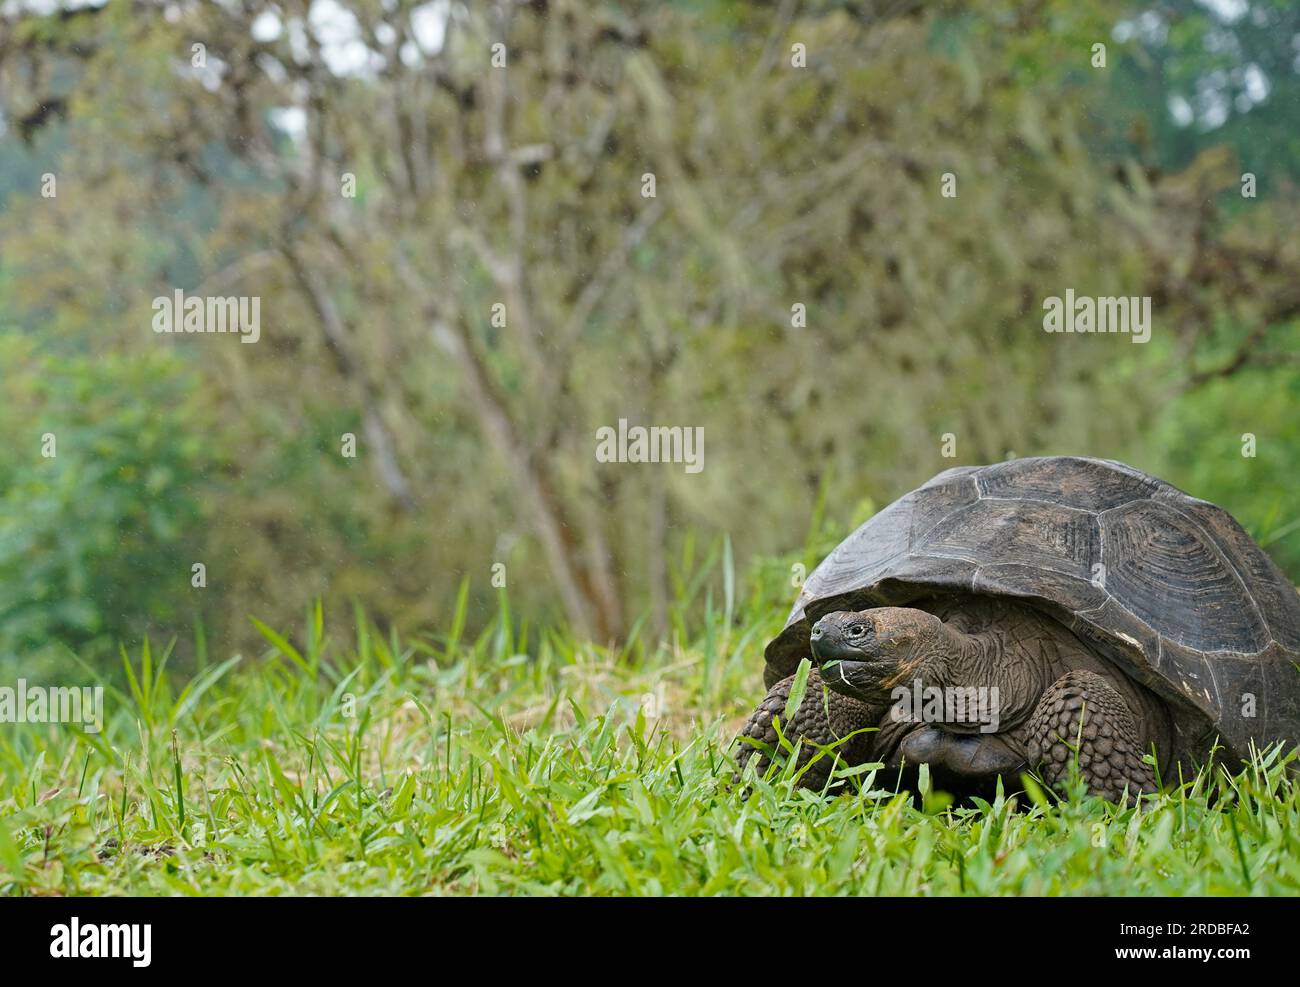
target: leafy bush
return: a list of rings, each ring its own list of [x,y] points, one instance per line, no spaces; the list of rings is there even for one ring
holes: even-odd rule
[[[23,659],[25,671],[61,642],[89,655],[118,639],[140,633],[151,623],[171,620],[190,607],[190,566],[198,557],[202,515],[200,495],[215,461],[204,435],[194,375],[168,351],[117,356],[56,355],[12,332],[0,334],[0,364],[5,367],[7,400],[0,408],[0,660]]]

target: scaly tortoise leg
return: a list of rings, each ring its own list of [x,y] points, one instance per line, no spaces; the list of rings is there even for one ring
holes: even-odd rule
[[[1078,770],[1090,793],[1118,803],[1127,787],[1130,796],[1154,791],[1158,788],[1152,766],[1144,762],[1135,720],[1128,703],[1103,675],[1075,669],[1059,678],[1042,696],[1030,720],[1027,750],[1029,766],[1039,769],[1048,783],[1057,788],[1067,780],[1077,751]]]
[[[781,733],[799,752],[799,766],[805,765],[818,753],[809,742],[824,746],[831,745],[862,728],[876,726],[880,710],[856,699],[825,689],[816,668],[810,671],[803,699],[788,723],[781,723]],[[735,746],[735,756],[742,770],[757,755],[756,768],[761,775],[772,761],[766,752],[739,738],[749,737],[774,752],[781,750],[773,718],[782,717],[795,677],[792,675],[774,684],[740,732]],[[842,765],[861,763],[867,759],[872,734],[863,733],[835,747]],[[830,753],[820,759],[800,778],[799,787],[821,789],[828,781],[835,759]]]

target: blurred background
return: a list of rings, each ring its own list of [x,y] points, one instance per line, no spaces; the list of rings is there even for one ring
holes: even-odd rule
[[[960,2],[343,2],[339,0],[67,3],[0,0],[0,658],[31,674],[70,660],[114,661],[117,644],[178,637],[177,653],[230,652],[257,638],[248,615],[281,627],[322,598],[327,612],[406,630],[485,624],[508,596],[512,619],[612,642],[662,639],[690,619],[715,563],[779,623],[794,592],[791,578],[877,509],[949,466],[1066,452],[1121,459],[1229,509],[1297,581],[1300,562],[1300,6],[1288,0]],[[174,293],[261,298],[261,339],[154,333],[152,300]],[[1150,296],[1152,336],[1045,334],[1042,300],[1065,294]],[[704,428],[704,467],[597,462],[595,430],[619,422]]]

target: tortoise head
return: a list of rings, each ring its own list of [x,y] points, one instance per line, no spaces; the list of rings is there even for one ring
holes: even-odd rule
[[[810,636],[812,654],[820,668],[822,680],[831,689],[871,703],[890,703],[892,690],[921,673],[921,665],[943,660],[951,649],[950,631],[938,617],[918,609],[885,607],[855,612],[840,611],[827,614],[814,623]]]

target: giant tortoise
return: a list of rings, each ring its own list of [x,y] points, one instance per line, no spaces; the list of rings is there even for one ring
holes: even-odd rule
[[[782,632],[765,647],[767,695],[743,729],[742,762],[758,752],[760,768],[778,747],[778,727],[809,766],[800,783],[821,788],[829,781],[833,757],[812,757],[816,746],[834,745],[841,763],[883,762],[889,771],[927,764],[936,784],[958,793],[988,788],[1000,777],[1013,785],[1027,769],[1059,788],[1077,771],[1090,792],[1113,800],[1154,790],[1214,758],[1238,764],[1254,746],[1296,745],[1300,726],[1300,596],[1267,555],[1226,511],[1122,463],[1079,457],[1046,457],[947,470],[884,509],[843,541],[807,579]],[[780,724],[802,658],[813,663],[803,698],[786,724]]]

